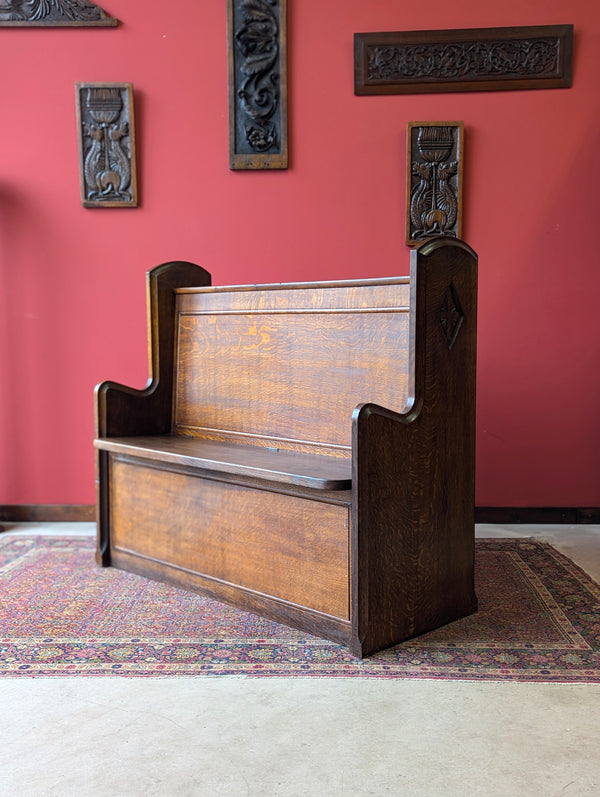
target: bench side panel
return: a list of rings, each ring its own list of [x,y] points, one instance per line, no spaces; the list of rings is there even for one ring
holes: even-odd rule
[[[139,434],[164,434],[169,432],[172,417],[173,375],[174,344],[173,339],[176,304],[175,293],[176,289],[185,285],[206,286],[211,284],[211,275],[201,267],[185,261],[173,261],[156,267],[146,274],[146,291],[148,334],[149,379],[145,388],[140,390],[111,381],[102,382],[95,388],[95,436],[101,438]],[[109,524],[109,505],[110,499],[107,475],[108,460],[106,452],[96,451],[96,464],[97,562],[105,566],[110,565]]]
[[[400,417],[379,406],[365,405],[354,414],[354,489],[353,590],[354,652],[366,656],[476,611],[477,603],[474,587],[475,399],[477,301],[477,255],[462,242],[437,238],[412,253],[414,304],[415,397],[411,412]]]

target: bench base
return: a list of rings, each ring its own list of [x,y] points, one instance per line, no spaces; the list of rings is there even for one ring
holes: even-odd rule
[[[316,490],[309,495],[275,491],[252,485],[239,484],[191,473],[157,467],[140,459],[111,453],[107,470],[111,495],[109,518],[110,538],[110,564],[189,589],[200,591],[212,597],[344,644],[350,640],[350,497]]]

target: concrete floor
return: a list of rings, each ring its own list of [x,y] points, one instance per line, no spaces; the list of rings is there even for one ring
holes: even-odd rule
[[[278,796],[397,795],[411,797],[583,797],[600,795],[600,685],[571,685],[329,679],[97,679],[58,678],[0,681],[0,797],[131,797],[154,795],[163,797]],[[477,526],[477,536],[539,537],[550,541],[600,582],[600,526]],[[91,532],[88,524],[51,524],[42,530]],[[42,529],[23,524],[9,533]]]

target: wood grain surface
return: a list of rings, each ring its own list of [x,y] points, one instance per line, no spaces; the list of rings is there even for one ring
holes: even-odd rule
[[[400,410],[407,398],[409,281],[407,277],[342,282],[178,289],[177,374],[190,373],[190,379],[178,377],[174,402],[174,431],[200,437],[350,457],[349,419],[355,406],[364,400],[364,385],[377,386],[379,400]],[[371,378],[378,373],[381,384]]]
[[[110,465],[112,547],[221,582],[341,618],[349,618],[349,508],[194,477],[141,466],[114,458]]]
[[[185,466],[224,475],[242,476],[329,491],[351,490],[351,460],[270,448],[225,443],[175,436],[160,436],[150,437],[138,436],[125,438],[112,438],[97,440],[95,444],[98,449],[141,458],[151,462]]]

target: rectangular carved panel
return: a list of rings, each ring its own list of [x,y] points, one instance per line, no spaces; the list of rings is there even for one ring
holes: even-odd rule
[[[440,235],[457,238],[462,238],[462,217],[463,147],[464,127],[463,122],[409,122],[407,137],[407,178],[406,243],[410,245],[420,243],[430,237]]]
[[[229,115],[230,145],[230,169],[286,169],[288,164],[287,115],[287,39],[286,34],[287,0],[228,0]]]
[[[99,7],[88,0],[0,0],[0,27],[51,26],[103,26],[112,27],[118,25],[118,20],[109,16]]]
[[[558,25],[476,29],[359,33],[354,36],[355,90],[356,95],[479,91],[569,87],[571,83],[573,25]]]
[[[135,151],[135,133],[132,83],[76,83],[76,101],[78,132],[81,200],[84,207],[136,207],[138,202]]]

